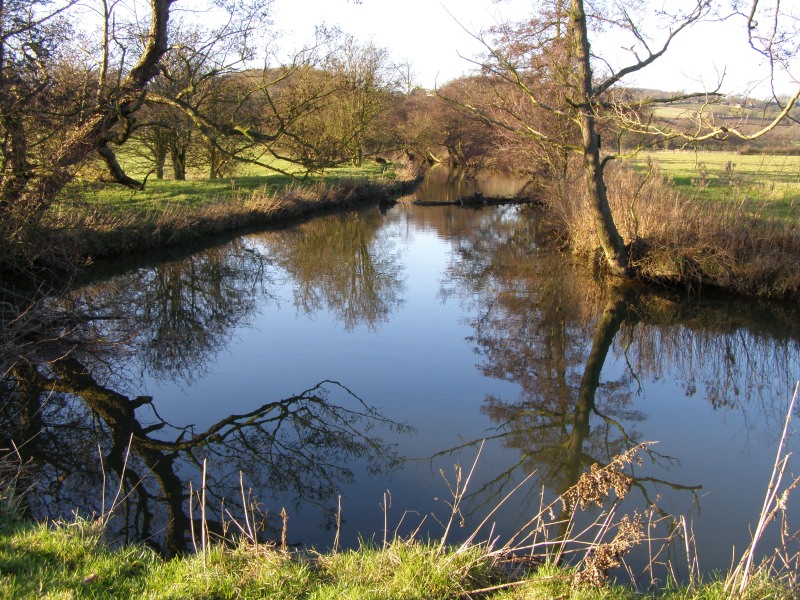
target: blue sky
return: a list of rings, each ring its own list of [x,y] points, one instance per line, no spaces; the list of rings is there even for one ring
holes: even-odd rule
[[[273,0],[275,27],[285,32],[282,45],[297,45],[311,38],[315,24],[321,22],[338,26],[362,40],[371,40],[377,45],[388,48],[396,61],[411,60],[419,84],[428,87],[443,83],[471,69],[470,62],[459,56],[474,57],[482,48],[464,29],[477,32],[505,18],[518,19],[528,14],[534,3],[529,0],[364,0],[359,4],[346,0]],[[719,74],[725,72],[723,92],[742,93],[764,79],[767,73],[753,52],[748,50],[742,21],[731,20],[725,23],[709,23],[696,26],[693,31],[683,34],[670,53],[643,72],[637,79],[626,79],[628,84],[662,89],[699,91],[715,89]],[[623,41],[601,36],[594,39],[592,48],[599,49],[616,67],[631,59],[630,55],[622,49]],[[799,83],[782,79],[780,89],[784,94],[792,91]],[[762,84],[755,96],[768,96],[768,91]],[[656,37],[659,32],[656,28],[652,33]]]

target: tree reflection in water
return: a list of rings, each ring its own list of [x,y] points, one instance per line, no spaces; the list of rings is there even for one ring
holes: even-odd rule
[[[16,447],[22,459],[32,461],[26,473],[33,483],[27,505],[32,516],[59,516],[76,506],[85,514],[102,511],[102,495],[112,498],[118,485],[125,500],[111,526],[127,539],[145,539],[170,554],[187,550],[188,514],[188,481],[196,478],[205,457],[212,466],[208,488],[212,500],[236,505],[240,471],[250,485],[275,493],[288,492],[299,502],[329,507],[340,487],[354,480],[353,464],[366,464],[372,473],[393,469],[399,462],[394,448],[384,443],[377,432],[407,432],[409,427],[387,419],[339,382],[323,381],[292,397],[270,401],[253,399],[257,407],[243,414],[230,414],[200,432],[193,425],[173,426],[160,417],[152,397],[134,394],[141,376],[131,369],[132,364],[161,378],[192,380],[227,342],[233,327],[246,321],[253,308],[269,294],[270,262],[239,242],[199,253],[183,261],[146,268],[46,301],[51,328],[38,334],[34,353],[18,358],[2,380],[0,414],[6,444]],[[374,286],[355,281],[362,272],[347,272],[353,319],[367,306],[367,322],[389,309],[375,302]],[[370,261],[361,249],[360,266]]]
[[[478,408],[467,409],[462,397],[434,397],[450,383],[431,367],[436,356],[463,351],[462,328],[454,339],[416,350],[410,340],[412,360],[403,363],[401,376],[416,382],[418,393],[389,389],[393,410],[426,413],[434,444],[452,445],[461,431],[446,440],[436,427],[454,407],[462,413],[446,435],[463,426],[475,438],[485,430],[509,450],[472,505],[481,518],[514,483],[533,470],[554,495],[566,489],[593,463],[605,464],[647,437],[655,421],[641,398],[660,379],[677,380],[686,392],[720,411],[741,410],[748,423],[782,423],[781,399],[791,389],[800,338],[798,310],[785,305],[727,300],[715,307],[712,295],[700,301],[680,295],[609,286],[569,264],[566,256],[542,250],[537,243],[541,221],[511,206],[479,210],[400,208],[383,218],[376,210],[362,215],[339,215],[286,230],[257,233],[178,261],[142,268],[43,302],[48,319],[27,317],[28,337],[0,335],[2,348],[13,345],[15,360],[3,362],[1,426],[24,455],[43,459],[30,472],[40,485],[31,499],[31,513],[44,514],[58,506],[98,511],[104,482],[97,445],[110,475],[120,476],[129,446],[132,454],[125,468],[125,488],[130,500],[115,520],[127,535],[159,536],[171,552],[185,547],[187,480],[196,479],[203,458],[211,458],[212,490],[230,501],[240,497],[238,470],[256,489],[290,489],[298,500],[323,504],[335,499],[335,489],[364,465],[380,472],[393,468],[398,458],[380,435],[405,429],[374,411],[346,388],[333,382],[311,385],[303,381],[281,401],[256,391],[251,398],[213,398],[214,407],[235,399],[243,408],[235,415],[219,414],[196,428],[185,424],[202,416],[190,414],[186,422],[167,424],[165,398],[150,399],[141,388],[146,377],[189,384],[205,375],[211,362],[247,324],[257,323],[252,348],[275,343],[256,316],[280,302],[287,283],[300,316],[329,312],[348,331],[359,327],[377,333],[403,304],[404,274],[402,228],[435,233],[434,252],[447,243],[454,252],[439,298],[432,299],[443,320],[468,315],[470,343],[479,356],[479,377]],[[635,474],[637,487],[648,499],[665,490],[690,498],[700,484],[655,448]],[[350,373],[378,371],[387,363],[370,363],[365,351],[363,363],[343,365]],[[303,374],[328,365],[306,365],[301,351],[285,363]],[[380,376],[346,385],[381,388]],[[407,486],[422,489],[431,482],[421,475]],[[469,358],[446,376],[473,369]],[[276,311],[262,322],[273,324],[286,317]],[[462,300],[459,307],[444,306],[451,297]],[[405,343],[405,329],[390,339]]]
[[[776,424],[782,422],[782,405],[775,400],[785,397],[799,350],[800,326],[796,311],[774,303],[757,304],[766,310],[781,312],[782,320],[758,318],[752,301],[744,311],[732,300],[711,310],[694,299],[675,294],[602,283],[561,256],[539,250],[540,222],[513,214],[509,211],[494,213],[494,220],[478,229],[456,231],[456,253],[442,294],[458,296],[473,315],[471,340],[481,360],[478,367],[486,376],[517,384],[520,397],[510,400],[489,394],[481,410],[497,425],[492,437],[519,451],[519,460],[476,491],[475,511],[494,505],[526,474],[535,472],[539,482],[557,496],[571,487],[592,464],[604,465],[644,440],[637,427],[648,415],[635,408],[635,397],[643,392],[640,381],[678,375],[688,392],[696,391],[699,378],[712,406],[751,411],[769,406]],[[634,483],[648,505],[667,488],[697,499],[701,481],[683,481],[677,468],[669,481],[646,474],[648,465],[634,473]],[[678,460],[649,447],[648,457],[662,468],[680,467]],[[764,323],[783,323],[781,330],[764,330]],[[613,369],[603,369],[611,353],[617,364]],[[448,452],[479,443],[476,439]]]
[[[264,251],[274,263],[284,269],[295,281],[295,306],[308,315],[323,310],[331,311],[348,331],[361,324],[373,329],[378,325],[387,321],[402,303],[403,283],[398,255],[381,226],[385,223],[379,211],[361,213],[348,213],[325,219],[318,219],[298,226],[289,231],[267,232],[253,237],[264,243]]]

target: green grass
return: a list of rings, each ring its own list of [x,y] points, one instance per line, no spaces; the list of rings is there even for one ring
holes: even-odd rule
[[[663,151],[641,153],[631,162],[639,173],[648,170],[648,161],[657,162],[663,175],[669,178],[677,189],[688,196],[694,196],[703,201],[736,203],[754,214],[785,219],[800,217],[800,156],[742,155],[731,152],[719,152]]]
[[[655,117],[668,120],[681,119],[691,119],[696,117],[699,112],[705,115],[713,114],[729,118],[736,118],[757,119],[774,117],[778,112],[774,106],[766,109],[762,108],[747,108],[724,104],[714,103],[691,102],[687,103],[677,103],[661,105],[655,105],[652,112]]]
[[[225,179],[150,180],[142,191],[135,191],[87,177],[74,180],[33,226],[27,227],[22,236],[5,239],[9,243],[0,250],[0,270],[27,269],[31,263],[66,268],[94,260],[183,244],[252,227],[272,225],[294,219],[308,218],[315,214],[390,201],[415,185],[419,174],[403,165],[392,165],[388,168],[368,160],[362,167],[339,167],[301,179],[277,172],[247,173]]]
[[[454,549],[439,550],[439,545],[414,541],[394,541],[383,547],[366,544],[359,549],[335,553],[290,555],[262,545],[257,548],[246,544],[213,547],[205,554],[165,560],[143,546],[129,546],[112,550],[103,543],[98,528],[86,521],[51,526],[5,522],[0,529],[0,597],[10,599],[35,598],[134,598],[155,599],[167,598],[374,599],[435,599],[477,597],[499,600],[525,599],[630,600],[637,598],[692,600],[723,598],[721,579],[686,587],[643,592],[619,585],[602,588],[573,588],[569,570],[546,566],[520,577],[498,568],[480,545],[457,553]],[[791,593],[776,579],[754,584],[748,598],[792,598]]]
[[[361,550],[319,555],[308,553],[301,557],[288,555],[265,546],[258,549],[244,544],[233,547],[214,546],[207,554],[164,560],[145,547],[132,546],[110,551],[86,523],[53,527],[30,525],[6,529],[0,536],[0,596],[4,598],[271,598],[450,598],[462,595],[465,585],[481,586],[489,580],[491,566],[478,549],[457,553],[439,553],[436,546],[413,542],[395,542],[382,549],[366,545]]]
[[[148,178],[144,191],[134,191],[119,185],[95,182],[87,179],[78,179],[71,184],[62,195],[60,207],[64,208],[76,204],[84,205],[88,203],[104,208],[122,211],[163,210],[177,206],[193,208],[242,194],[249,194],[258,190],[265,190],[272,193],[299,181],[287,175],[258,168],[248,168],[236,176],[214,180],[198,177],[190,177],[185,180],[162,179]],[[366,160],[361,168],[346,166],[327,170],[323,173],[310,176],[301,181],[311,184],[321,181],[332,183],[355,179],[376,179],[382,176],[383,166]],[[288,172],[296,172],[290,163],[275,165]],[[391,179],[393,172],[387,172],[386,177]],[[134,172],[136,176],[142,175]]]

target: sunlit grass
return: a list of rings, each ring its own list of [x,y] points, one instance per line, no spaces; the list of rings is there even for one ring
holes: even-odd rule
[[[657,161],[664,176],[668,177],[675,187],[686,196],[693,196],[702,201],[734,203],[750,212],[764,216],[786,219],[800,217],[800,156],[758,155],[742,155],[732,152],[719,152],[664,151],[641,153],[631,162],[639,173],[647,172],[649,161]]]
[[[504,577],[480,545],[461,552],[451,548],[440,551],[438,545],[416,541],[395,541],[380,547],[365,545],[360,548],[339,553],[292,555],[264,545],[257,549],[245,543],[232,546],[212,546],[204,556],[194,555],[166,560],[141,545],[111,549],[96,535],[90,522],[78,522],[53,526],[27,524],[0,529],[0,597],[8,599],[45,598],[206,598],[269,599],[334,598],[444,599],[475,596],[495,600],[542,600],[556,598],[568,600],[632,600],[636,598],[657,598],[667,600],[709,600],[726,598],[723,579],[714,579],[688,586],[642,592],[620,584],[598,588],[574,587],[572,573],[561,567],[543,566],[520,577]],[[792,599],[791,591],[777,579],[761,578],[744,597],[750,598]]]
[[[311,216],[333,210],[349,209],[387,201],[407,184],[386,179],[344,178],[328,179],[314,183],[284,185],[273,188],[262,186],[251,192],[241,191],[229,196],[204,196],[194,204],[183,198],[153,200],[151,204],[136,208],[129,206],[120,207],[83,199],[53,207],[45,216],[42,247],[55,250],[57,260],[62,252],[72,261],[122,255],[191,242],[252,227],[268,225]]]
[[[627,516],[614,525],[611,512],[601,511],[583,542],[583,532],[564,540],[564,544],[576,543],[584,558],[566,564],[544,543],[535,554],[529,539],[477,542],[473,536],[459,546],[446,544],[447,534],[469,485],[470,475],[451,486],[453,514],[440,539],[385,537],[382,543],[364,541],[358,548],[320,553],[312,549],[289,552],[283,532],[281,546],[261,541],[239,525],[241,535],[212,540],[202,537],[197,554],[166,559],[140,544],[112,549],[104,540],[104,528],[112,514],[94,520],[80,519],[43,524],[20,520],[13,501],[17,480],[12,469],[5,470],[10,475],[0,478],[0,553],[0,598],[223,598],[318,599],[329,598],[374,599],[426,599],[483,598],[491,600],[535,599],[594,600],[631,600],[638,598],[679,600],[792,599],[796,590],[796,558],[785,564],[774,558],[755,570],[744,573],[739,586],[738,569],[703,583],[697,574],[688,584],[657,584],[651,573],[651,586],[638,589],[634,578],[629,585],[614,584],[607,574],[630,548],[621,548]],[[567,502],[576,510],[617,504],[630,488],[630,477],[623,472],[645,445],[640,445],[615,458],[609,465],[590,469],[562,496],[546,506],[527,524],[547,541],[547,528],[560,528],[562,520],[548,516],[556,506]],[[782,441],[786,439],[794,401],[788,408]],[[773,470],[771,488],[786,489]],[[776,469],[781,465],[785,447],[782,442],[776,459]],[[614,488],[617,501],[604,502]],[[598,555],[615,559],[609,562],[597,561]],[[762,513],[762,518],[773,510],[769,504]]]
[[[135,191],[90,177],[88,171],[71,183],[38,220],[36,226],[26,229],[23,241],[15,240],[0,252],[0,269],[26,269],[29,264],[44,264],[67,268],[103,257],[117,256],[198,241],[252,227],[265,226],[335,210],[344,210],[387,202],[409,191],[416,183],[420,175],[414,165],[384,165],[366,160],[362,167],[343,166],[302,178],[275,172],[242,174],[224,179],[148,180],[143,190]]]
[[[84,207],[88,205],[123,211],[164,210],[174,207],[195,208],[259,191],[273,193],[293,184],[304,183],[311,185],[322,181],[333,184],[352,179],[367,179],[392,178],[393,172],[383,173],[383,166],[370,161],[361,167],[343,166],[301,179],[297,179],[282,173],[254,167],[243,169],[235,176],[217,179],[202,178],[197,174],[184,180],[147,178],[144,190],[136,191],[110,183],[100,183],[87,179],[78,179],[69,186],[63,195],[57,209],[78,205]],[[299,172],[292,165],[287,163],[275,165],[288,173]]]
[[[777,114],[777,110],[774,106],[767,108],[746,108],[739,106],[710,102],[706,103],[700,102],[689,102],[677,103],[658,105],[653,106],[652,114],[656,117],[662,119],[693,119],[700,113],[707,116],[711,113],[728,118],[742,118],[753,119],[770,118]]]

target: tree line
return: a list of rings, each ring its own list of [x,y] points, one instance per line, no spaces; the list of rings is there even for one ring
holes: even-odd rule
[[[387,50],[334,29],[318,28],[316,40],[279,61],[269,21],[270,4],[251,0],[208,0],[183,9],[175,0],[0,0],[0,230],[4,247],[23,242],[68,183],[88,171],[131,189],[141,189],[148,177],[184,179],[191,168],[214,178],[230,176],[240,164],[249,164],[274,170],[307,173],[350,162],[359,166],[364,159],[404,153],[413,160],[511,168],[556,185],[581,170],[587,213],[594,223],[610,271],[625,275],[628,251],[609,208],[605,168],[612,161],[673,139],[682,144],[757,138],[791,117],[798,94],[773,97],[779,110],[763,127],[742,127],[700,109],[693,118],[677,124],[654,119],[652,107],[699,97],[711,106],[723,97],[719,90],[694,90],[661,96],[626,89],[622,80],[654,64],[688,28],[704,20],[741,17],[751,47],[762,54],[772,76],[791,67],[798,16],[772,0],[733,1],[687,0],[659,13],[654,34],[642,25],[652,17],[649,5],[591,0],[542,0],[524,22],[500,24],[477,35],[486,53],[475,60],[476,75],[454,80],[435,92],[414,88],[409,65],[395,63]],[[592,41],[600,33],[631,41],[629,64],[615,67],[593,50]]]

